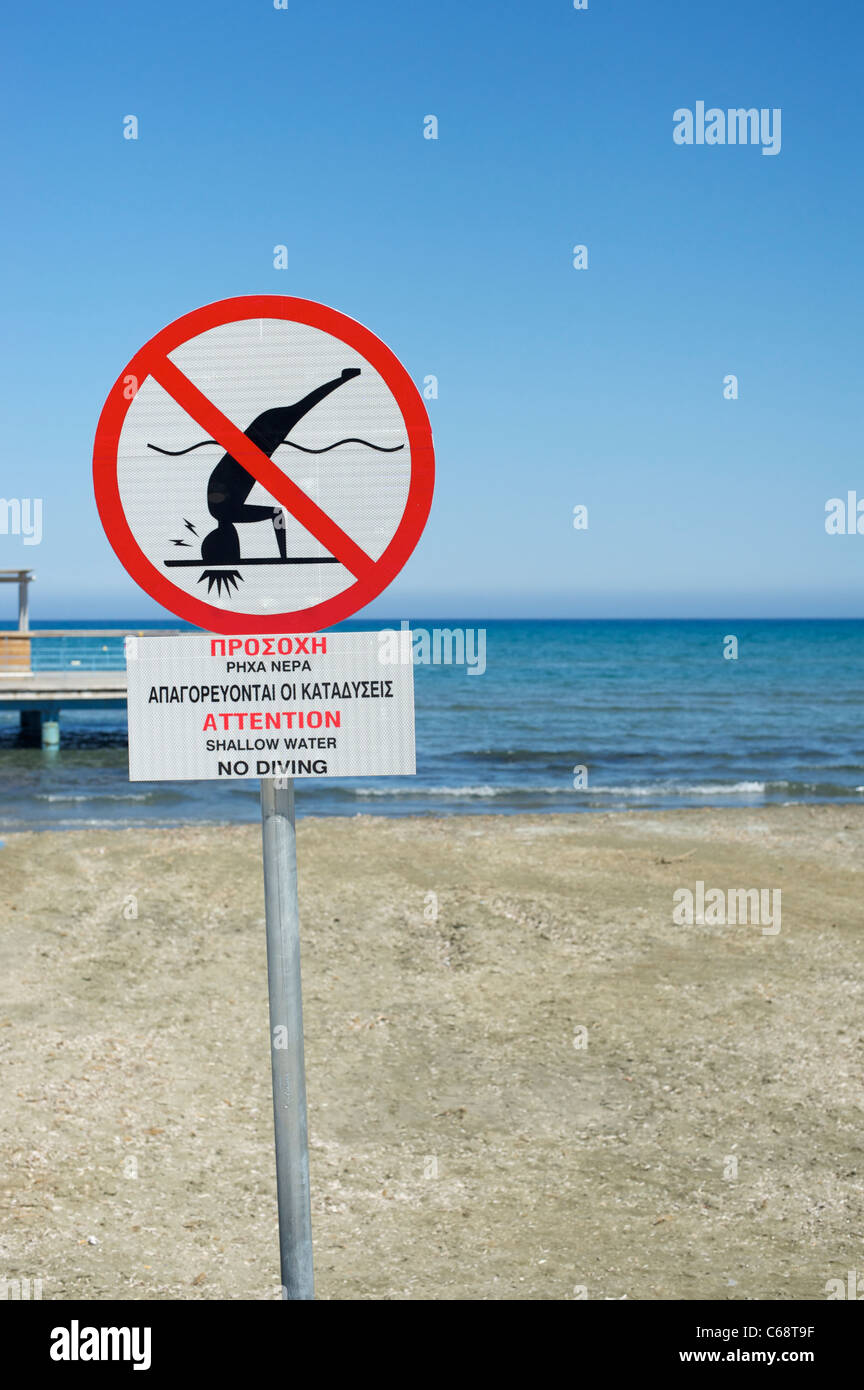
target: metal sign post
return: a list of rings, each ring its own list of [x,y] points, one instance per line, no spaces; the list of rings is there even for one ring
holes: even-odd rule
[[[270,1028],[282,1300],[310,1300],[314,1298],[309,1169],[302,1004],[294,794],[293,779],[265,779],[261,781],[263,851]]]

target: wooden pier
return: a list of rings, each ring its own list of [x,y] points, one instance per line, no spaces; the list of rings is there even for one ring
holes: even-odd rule
[[[112,669],[106,659],[100,669],[88,669],[82,664],[86,657],[85,647],[79,660],[70,655],[68,668],[54,670],[33,668],[34,645],[44,641],[89,640],[91,653],[101,643],[97,657],[108,650],[104,641],[123,639],[128,636],[179,635],[178,629],[31,629],[29,623],[29,586],[35,578],[33,570],[0,570],[0,583],[16,584],[18,589],[18,621],[16,630],[0,630],[0,712],[19,712],[22,732],[29,741],[41,742],[43,747],[58,747],[60,742],[60,714],[63,709],[122,709],[126,706],[127,684],[125,668]]]
[[[95,669],[32,670],[32,646],[44,639],[121,639],[127,636],[178,635],[175,629],[59,629],[0,632],[0,712],[20,712],[22,732],[32,741],[41,742],[43,747],[58,747],[60,740],[60,714],[62,709],[123,709],[126,704],[127,683],[125,670]]]

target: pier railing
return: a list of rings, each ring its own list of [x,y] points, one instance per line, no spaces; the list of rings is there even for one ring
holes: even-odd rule
[[[0,631],[0,676],[33,673],[43,671],[108,671],[125,669],[124,640],[125,636],[178,635],[178,629],[64,629],[14,630]]]
[[[31,649],[29,633],[15,632],[4,632],[0,637],[0,675],[7,673],[27,673],[31,671]]]

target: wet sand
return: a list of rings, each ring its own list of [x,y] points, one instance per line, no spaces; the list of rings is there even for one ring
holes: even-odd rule
[[[317,1295],[334,1299],[573,1299],[756,1299],[825,1298],[825,1281],[862,1268],[864,1015],[862,1011],[862,807],[781,807],[613,815],[303,820],[298,831]],[[11,835],[0,853],[0,1277],[41,1279],[44,1299],[273,1299],[279,1297],[259,827]],[[752,925],[675,925],[672,893],[699,882],[722,888],[781,888],[783,925],[775,936]]]

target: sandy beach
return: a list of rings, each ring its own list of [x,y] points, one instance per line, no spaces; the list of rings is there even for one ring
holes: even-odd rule
[[[769,1299],[825,1299],[825,1282],[860,1266],[864,1192],[861,872],[864,808],[788,806],[768,809],[430,819],[316,819],[300,822],[299,848],[317,1296],[326,1299],[574,1299]],[[0,852],[2,918],[0,1276],[42,1280],[43,1299],[276,1299],[279,1294],[259,827],[254,826],[13,834]],[[782,889],[782,929],[673,923],[673,893],[701,882],[709,887]]]

